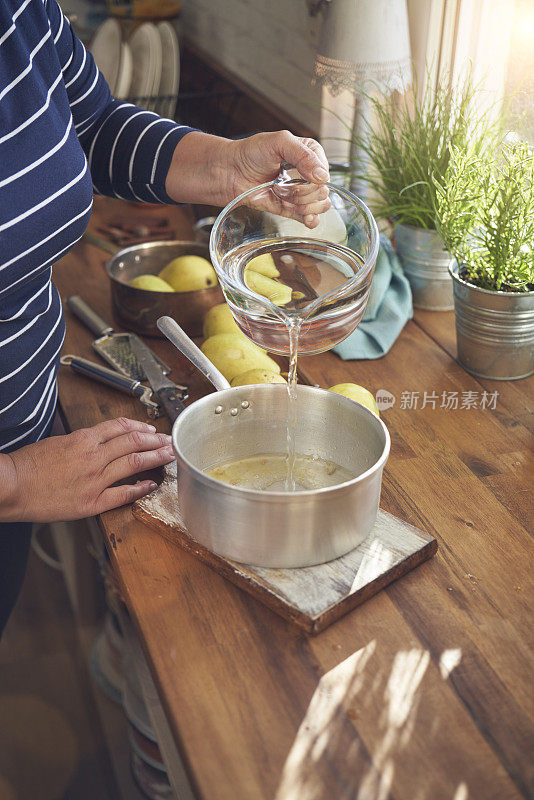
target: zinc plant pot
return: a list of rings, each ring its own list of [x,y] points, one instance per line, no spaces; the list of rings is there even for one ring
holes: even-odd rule
[[[427,310],[452,310],[454,306],[452,282],[449,272],[449,268],[453,260],[448,252],[444,249],[442,240],[438,232],[434,230],[429,230],[405,224],[396,224],[395,231],[397,253],[412,290],[413,302],[414,307]]]
[[[451,265],[450,274],[453,282],[458,354],[458,361],[465,370],[479,377],[500,380],[514,380],[534,375],[534,291],[518,293],[485,290],[468,283],[460,277],[458,265]]]

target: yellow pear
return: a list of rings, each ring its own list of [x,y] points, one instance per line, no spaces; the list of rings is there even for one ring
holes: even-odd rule
[[[253,369],[263,369],[271,372],[280,373],[280,367],[261,349],[241,333],[220,333],[207,338],[201,347],[202,351],[225,377],[228,381],[232,381],[236,376]]]
[[[379,411],[374,397],[370,391],[359,385],[352,383],[341,383],[331,386],[329,390],[347,397],[365,406],[377,416],[379,417]]]
[[[275,264],[273,257],[270,253],[265,253],[251,259],[246,265],[246,269],[251,269],[256,272],[271,278],[279,277],[280,273]]]
[[[185,292],[209,288],[217,284],[217,277],[214,269],[208,260],[199,256],[191,255],[186,255],[174,259],[161,270],[159,277],[166,281],[177,292]]]
[[[247,287],[258,294],[262,295],[269,299],[275,305],[282,306],[288,303],[292,297],[292,289],[288,286],[251,269],[246,269],[244,276]]]
[[[286,383],[285,379],[280,374],[264,369],[259,369],[255,368],[238,375],[231,381],[231,386],[233,387],[252,384],[267,383]]]
[[[205,338],[221,333],[241,333],[239,328],[233,317],[229,307],[225,302],[211,307],[204,317],[203,324],[203,334]]]
[[[128,285],[141,290],[160,292],[174,292],[174,289],[164,280],[156,275],[148,274],[142,274],[129,281]]]

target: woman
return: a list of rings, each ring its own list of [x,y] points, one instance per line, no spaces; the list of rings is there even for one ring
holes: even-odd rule
[[[57,366],[64,333],[64,320],[59,296],[51,280],[52,265],[80,239],[90,217],[93,191],[125,199],[154,203],[192,202],[223,205],[244,190],[275,177],[283,160],[292,163],[306,179],[317,184],[313,192],[296,196],[283,212],[302,218],[312,228],[329,203],[324,183],[328,178],[326,158],[319,143],[283,132],[260,134],[235,142],[199,132],[112,98],[109,88],[55,0],[1,0],[0,11],[0,633],[16,599],[24,575],[33,521],[69,520],[96,514],[140,498],[156,487],[149,481],[112,486],[140,471],[166,464],[173,458],[170,437],[156,433],[153,425],[118,418],[66,436],[48,437],[55,410]]]

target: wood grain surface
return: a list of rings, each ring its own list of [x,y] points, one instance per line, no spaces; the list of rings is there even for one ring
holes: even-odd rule
[[[106,513],[100,520],[115,569],[141,640],[164,708],[196,794],[202,800],[502,800],[533,797],[532,586],[532,436],[533,378],[512,383],[481,381],[466,374],[454,360],[454,314],[417,312],[388,355],[374,362],[344,362],[330,353],[301,360],[301,370],[310,383],[327,387],[342,380],[393,393],[396,403],[382,414],[392,436],[392,450],[384,475],[382,508],[434,536],[440,545],[436,556],[315,637],[310,637],[133,517],[129,507]],[[122,414],[143,419],[145,411],[132,399],[61,369],[60,409],[71,430]],[[62,296],[78,292],[105,317],[110,315],[109,289],[102,265],[106,255],[83,243],[53,269]],[[173,368],[172,377],[190,382],[192,400],[207,388],[166,341],[152,340],[151,344]],[[91,335],[67,312],[67,338],[63,351],[91,357]],[[190,228],[183,209],[167,210],[183,237]],[[97,204],[94,217],[102,219],[119,208],[110,201]],[[498,392],[495,408],[480,408],[483,391]],[[441,398],[458,392],[458,409],[441,407]],[[462,400],[475,392],[478,406],[461,408]],[[408,408],[407,393],[419,393],[417,407]],[[134,206],[124,205],[124,214],[136,214]],[[169,430],[164,419],[157,422],[160,430]]]

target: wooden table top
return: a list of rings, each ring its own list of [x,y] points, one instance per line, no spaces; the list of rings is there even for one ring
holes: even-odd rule
[[[202,800],[459,800],[533,797],[534,703],[532,688],[532,574],[528,532],[532,527],[532,443],[534,378],[513,382],[483,381],[470,376],[455,361],[454,316],[445,312],[416,312],[390,353],[380,360],[344,362],[331,353],[301,359],[301,371],[311,383],[326,387],[345,380],[393,393],[397,401],[382,414],[392,436],[391,454],[384,475],[382,508],[436,536],[440,546],[436,556],[312,639],[135,519],[128,507],[103,514],[101,521],[114,567],[143,644],[167,717],[197,796]],[[143,408],[133,399],[60,368],[60,405],[70,430],[121,415],[146,419]],[[102,268],[106,254],[82,242],[53,269],[61,296],[79,292],[105,318],[111,319],[108,281]],[[204,386],[166,341],[151,339],[150,344],[173,368],[173,379],[193,382],[193,399]],[[96,358],[91,349],[92,335],[67,312],[67,336],[63,352]],[[175,222],[178,235],[189,239],[190,225],[182,209],[163,210]],[[100,201],[91,222],[118,211],[114,201]],[[137,214],[133,206],[122,206],[122,213]],[[169,430],[164,418],[158,429]]]

